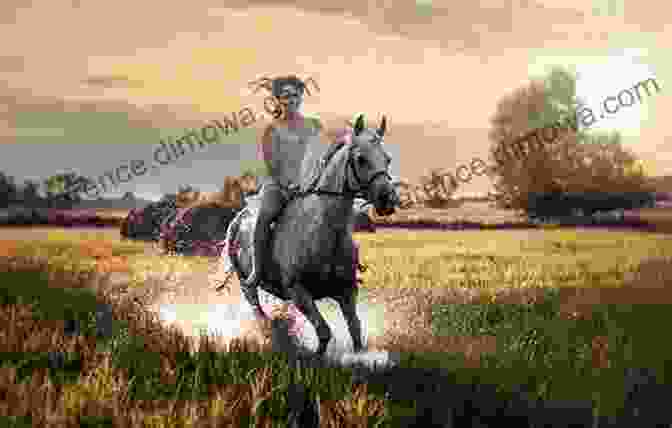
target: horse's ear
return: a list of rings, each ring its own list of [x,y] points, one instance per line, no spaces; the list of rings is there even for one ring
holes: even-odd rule
[[[356,136],[360,134],[364,129],[365,125],[364,120],[364,115],[360,114],[357,119],[354,128],[354,133]]]
[[[384,136],[386,129],[386,118],[387,117],[383,116],[380,127],[379,126],[378,134],[382,137]]]

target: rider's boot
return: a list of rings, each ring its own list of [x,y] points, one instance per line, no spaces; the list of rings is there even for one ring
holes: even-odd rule
[[[245,279],[245,286],[251,287],[259,285],[262,275],[262,270],[264,267],[265,254],[268,249],[268,244],[270,232],[270,221],[261,216],[260,216],[254,231],[253,248],[253,262],[252,271],[249,276]]]

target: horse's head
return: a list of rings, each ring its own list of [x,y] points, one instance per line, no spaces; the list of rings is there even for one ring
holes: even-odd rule
[[[377,129],[365,128],[364,118],[361,114],[354,123],[347,170],[347,185],[351,190],[362,194],[367,201],[373,204],[378,215],[385,216],[393,214],[399,202],[398,196],[392,179],[389,173],[391,158],[383,146],[383,140],[386,128],[386,119],[384,115],[380,125]]]

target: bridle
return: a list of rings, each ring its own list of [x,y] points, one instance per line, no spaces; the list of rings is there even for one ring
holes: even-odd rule
[[[352,174],[358,187],[357,189],[351,189],[349,181],[346,177],[345,188],[343,192],[336,192],[315,188],[316,180],[312,186],[303,192],[295,192],[295,197],[302,197],[310,194],[325,195],[350,198],[365,197],[372,183],[381,175],[385,175],[388,179],[393,180],[386,168],[373,173],[367,182],[363,186],[363,181],[359,175],[354,165],[352,153],[353,145],[349,143],[347,150],[349,151],[346,163],[346,167]],[[324,158],[320,167],[321,169],[319,177],[328,165]],[[363,205],[368,205],[372,203],[368,201]]]
[[[353,164],[352,156],[349,156],[347,161],[348,165],[347,166],[350,170],[355,179],[358,189],[347,189],[347,191],[352,192],[353,197],[361,196],[365,196],[365,193],[370,189],[371,185],[380,175],[385,175],[390,181],[392,178],[387,170],[387,169],[374,172],[364,186],[362,184],[362,180]],[[348,179],[346,181],[346,186],[349,187]],[[367,205],[371,203],[367,201]]]

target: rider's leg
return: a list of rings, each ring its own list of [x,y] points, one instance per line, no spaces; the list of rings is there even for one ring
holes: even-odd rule
[[[260,280],[265,256],[269,246],[269,242],[270,228],[271,224],[276,218],[286,203],[285,197],[280,187],[273,184],[265,184],[262,188],[259,212],[256,225],[254,230],[253,249],[253,262],[252,271],[245,281],[247,286],[256,286]]]

